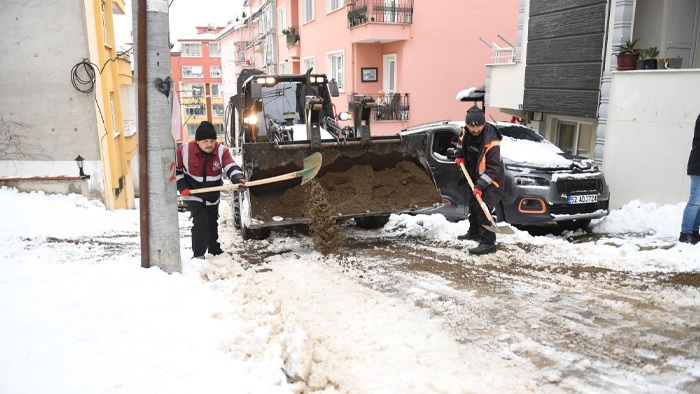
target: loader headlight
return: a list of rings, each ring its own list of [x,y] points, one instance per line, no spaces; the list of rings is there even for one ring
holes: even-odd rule
[[[244,118],[244,122],[247,124],[252,125],[256,125],[258,121],[258,119],[257,115],[253,114]]]
[[[270,87],[275,86],[276,82],[275,78],[271,76],[260,76],[262,77],[258,77],[256,81],[258,84]]]
[[[344,112],[340,112],[338,115],[339,120],[344,121],[346,121],[352,119],[352,115],[350,112],[342,111]]]
[[[325,78],[322,76],[311,76],[310,78],[310,82],[313,83],[322,84],[325,82]]]

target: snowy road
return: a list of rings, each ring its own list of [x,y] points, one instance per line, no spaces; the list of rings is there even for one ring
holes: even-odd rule
[[[285,270],[283,262],[293,260],[337,265],[345,278],[399,300],[408,301],[441,322],[444,331],[469,352],[476,349],[504,361],[506,365],[535,372],[534,386],[546,392],[652,392],[657,393],[700,392],[698,357],[700,353],[700,305],[697,300],[700,278],[697,273],[637,272],[607,268],[616,265],[608,253],[597,253],[590,244],[578,245],[559,240],[542,244],[513,241],[501,243],[496,254],[478,257],[469,255],[467,250],[477,244],[470,241],[437,241],[429,237],[405,236],[400,227],[393,231],[364,231],[344,223],[343,230],[351,241],[340,255],[319,260],[308,236],[299,230],[274,233],[271,242],[249,241],[240,252],[253,270]],[[631,263],[622,251],[620,267]],[[310,247],[300,249],[292,246],[300,242]],[[281,287],[295,285],[278,283]],[[349,297],[347,304],[355,302]]]

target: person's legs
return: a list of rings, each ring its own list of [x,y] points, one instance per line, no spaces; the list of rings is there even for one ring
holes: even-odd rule
[[[478,220],[478,224],[480,239],[479,245],[475,248],[469,250],[469,253],[477,255],[487,254],[496,252],[495,241],[496,243],[496,234],[486,229],[483,225],[489,225],[491,224],[489,220],[483,210],[479,207],[477,216]]]
[[[208,249],[210,254],[214,255],[218,255],[223,253],[223,252],[218,241],[218,212],[219,204],[207,207],[208,225]]]
[[[683,213],[682,219],[680,240],[683,242],[695,243],[699,242],[692,235],[697,232],[700,227],[700,175],[691,175],[690,190],[689,198]]]
[[[458,240],[479,240],[480,236],[478,212],[480,212],[480,208],[475,198],[470,198],[468,203],[469,207],[469,214],[468,218],[469,224],[469,228],[466,234],[458,236]]]
[[[208,215],[204,205],[200,203],[187,202],[193,224],[191,231],[193,256],[195,258],[202,258],[207,251],[209,235]]]

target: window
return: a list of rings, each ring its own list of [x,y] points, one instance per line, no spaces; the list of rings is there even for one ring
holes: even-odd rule
[[[303,22],[306,23],[310,22],[315,19],[314,18],[314,0],[304,0],[303,5]]]
[[[202,78],[203,76],[203,67],[201,66],[183,66],[182,68],[182,72],[183,78]]]
[[[205,92],[204,88],[204,84],[183,84],[183,90],[181,93],[181,97],[201,97],[203,96]]]
[[[335,79],[338,85],[339,91],[344,91],[344,54],[341,50],[341,52],[332,53],[328,54],[327,59],[327,65],[328,69],[327,74],[329,79]]]
[[[278,29],[277,33],[280,35],[284,33],[281,32],[283,31],[287,28],[286,11],[286,5],[284,5],[278,8]]]
[[[343,1],[341,0],[326,0],[326,3],[327,13],[330,13],[342,7],[343,5]]]
[[[202,52],[201,43],[182,43],[182,48],[181,55],[184,57],[200,57],[202,56]]]
[[[246,51],[244,50],[242,50],[238,52],[237,51],[236,64],[240,65],[241,64],[245,64],[250,65],[250,63],[248,59],[247,60]]]
[[[209,56],[212,57],[221,57],[220,46],[220,44],[218,43],[210,43],[208,44],[209,48]]]
[[[196,124],[187,124],[187,137],[191,138],[195,138],[196,134],[196,129],[198,128],[199,124],[195,123]]]
[[[224,137],[224,125],[221,123],[214,123],[215,128],[217,133],[217,137],[222,138],[220,137]]]
[[[203,104],[194,104],[196,105],[187,106],[186,109],[186,115],[189,117],[205,117],[206,115],[206,111]]]
[[[210,77],[213,78],[220,78],[221,76],[221,67],[219,66],[211,66],[210,69]]]
[[[224,105],[220,103],[213,103],[212,106],[213,116],[218,117],[220,118],[224,116]]]
[[[302,64],[302,70],[300,70],[304,73],[310,68],[315,68],[315,58],[313,57],[309,58],[307,58],[303,59]]]
[[[108,40],[107,27],[106,23],[105,10],[105,5],[103,1],[101,4],[101,15],[103,31],[103,44],[105,45],[109,45]]]
[[[592,158],[591,148],[593,147],[594,139],[594,132],[593,125],[572,121],[559,121],[557,125],[556,138],[556,145],[565,152],[574,155]]]
[[[223,84],[211,84],[211,96],[215,98],[221,97],[223,93]]]
[[[279,74],[287,74],[288,72],[288,63],[280,63],[278,67]]]

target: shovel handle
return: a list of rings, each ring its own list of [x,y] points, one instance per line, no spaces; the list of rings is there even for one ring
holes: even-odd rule
[[[486,216],[493,225],[496,226],[495,220],[494,220],[487,207],[480,195],[474,194],[479,204]],[[472,192],[474,191],[474,184],[465,167],[463,162],[459,164],[459,165],[463,172],[471,188]]]

